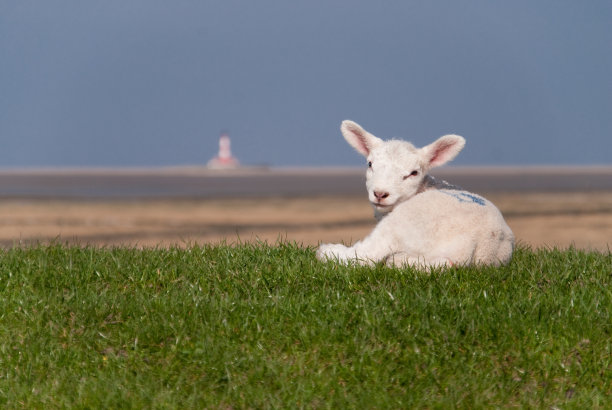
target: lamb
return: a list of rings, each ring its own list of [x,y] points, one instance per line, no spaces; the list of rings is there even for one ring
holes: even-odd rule
[[[455,158],[465,145],[465,139],[457,135],[445,135],[423,148],[417,148],[407,141],[395,140],[384,141],[366,131],[357,123],[347,120],[342,122],[341,132],[349,144],[367,158],[366,188],[378,222],[376,226],[368,236],[351,246],[340,244],[321,244],[316,252],[319,260],[335,260],[345,264],[352,261],[362,264],[383,262],[391,266],[410,265],[417,268],[422,268],[476,265],[497,265],[509,263],[514,247],[514,236],[499,210],[489,200],[443,181],[439,181],[427,174],[430,169],[444,164]]]

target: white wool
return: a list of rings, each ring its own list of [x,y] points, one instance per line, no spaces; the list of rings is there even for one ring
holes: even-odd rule
[[[347,142],[367,158],[366,189],[379,223],[367,237],[350,247],[340,244],[320,244],[316,255],[321,260],[329,259],[344,262],[354,261],[364,264],[369,264],[383,261],[390,265],[400,266],[406,264],[418,267],[482,264],[497,265],[509,262],[514,248],[514,236],[500,212],[490,201],[442,181],[438,182],[427,174],[431,168],[445,164],[454,158],[465,145],[465,139],[456,135],[447,135],[420,149],[405,141],[396,140],[384,141],[367,132],[357,124],[347,120],[342,123],[341,130]]]

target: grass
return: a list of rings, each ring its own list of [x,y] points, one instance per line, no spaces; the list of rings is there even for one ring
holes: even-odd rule
[[[303,408],[384,408],[581,407],[588,408],[607,407],[612,390],[612,255],[579,251],[518,248],[511,265],[499,268],[459,268],[427,274],[407,269],[377,267],[344,267],[315,260],[313,249],[282,242],[275,245],[195,246],[185,249],[146,249],[71,247],[57,244],[0,250],[0,406],[7,408]]]

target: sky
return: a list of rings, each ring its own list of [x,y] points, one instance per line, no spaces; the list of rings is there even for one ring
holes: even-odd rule
[[[447,133],[464,135],[468,143],[454,163],[458,165],[612,165],[612,3],[608,0],[513,0],[386,0],[294,0],[102,0],[0,0],[0,168],[27,167],[109,167],[201,165],[216,154],[220,132],[231,135],[233,153],[246,165],[295,166],[360,166],[364,160],[343,140],[338,127],[343,119],[352,119],[380,138],[403,138],[420,147]]]

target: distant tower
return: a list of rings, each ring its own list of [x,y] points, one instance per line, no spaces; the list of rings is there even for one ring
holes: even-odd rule
[[[219,150],[218,155],[209,161],[207,165],[209,168],[218,169],[224,169],[235,168],[239,167],[239,162],[236,158],[232,156],[231,149],[231,143],[229,135],[225,133],[220,136],[219,143]]]

